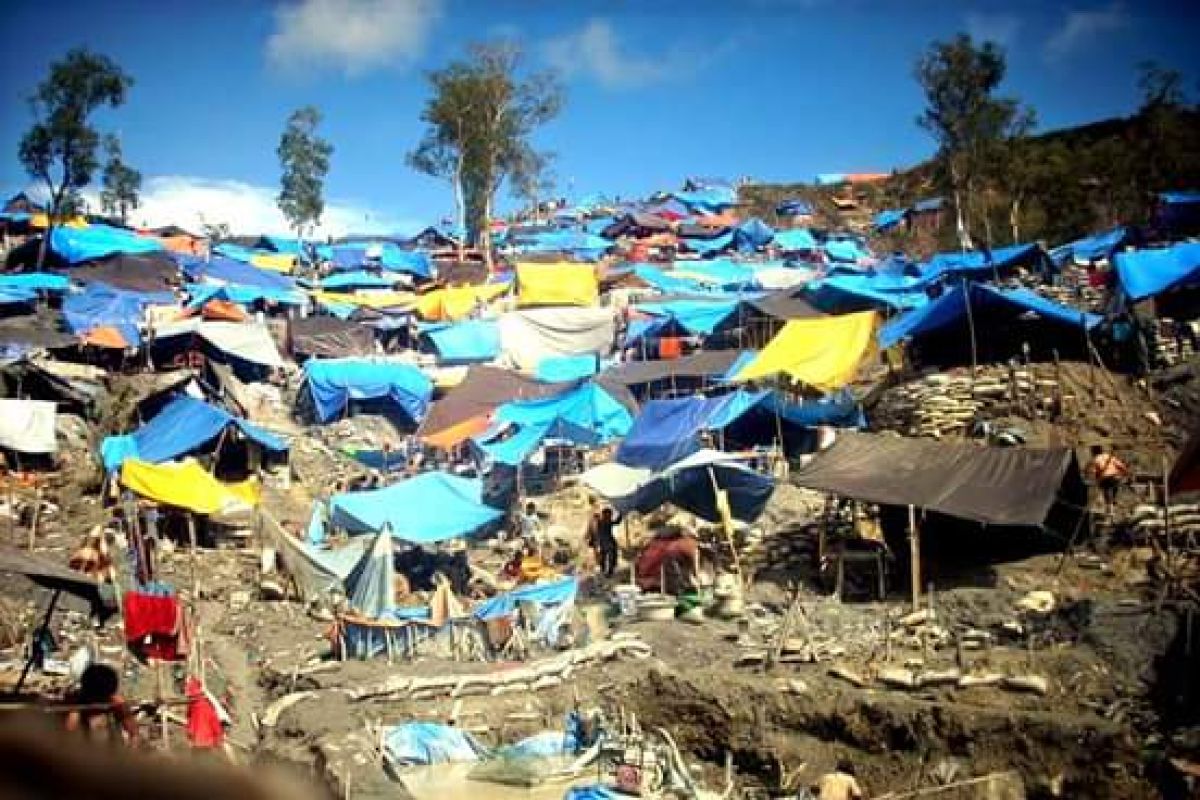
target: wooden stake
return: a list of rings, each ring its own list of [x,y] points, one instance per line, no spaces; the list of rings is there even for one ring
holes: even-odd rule
[[[198,554],[197,537],[194,514],[188,512],[187,519],[187,523],[191,556],[191,584],[192,602],[195,603],[198,599],[198,587],[197,566]]]
[[[916,522],[915,507],[910,504],[908,508],[909,524],[910,563],[910,575],[912,599],[912,607],[914,611],[919,610],[920,606],[920,591],[921,581],[919,531]]]
[[[169,723],[166,711],[166,707],[162,704],[166,697],[164,671],[165,663],[161,661],[155,661],[156,672],[157,694],[157,700],[160,705],[159,711],[161,722],[161,730],[164,748],[169,750],[170,746]]]
[[[34,506],[31,523],[29,531],[28,547],[31,553],[34,549],[42,505],[42,489],[39,484],[35,492]]]

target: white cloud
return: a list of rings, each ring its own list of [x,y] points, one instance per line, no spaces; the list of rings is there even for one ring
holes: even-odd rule
[[[423,53],[431,28],[441,14],[443,0],[289,0],[275,10],[276,28],[266,41],[266,55],[270,65],[285,71],[300,71],[317,68],[334,68],[349,76],[359,75],[382,67],[410,64]]]
[[[1106,7],[1087,10],[1074,11],[1067,14],[1062,25],[1045,43],[1044,55],[1048,61],[1060,61],[1072,55],[1081,47],[1091,44],[1098,38],[1105,34],[1120,30],[1128,24],[1128,17],[1122,4],[1116,1]]]
[[[561,35],[544,43],[543,54],[548,62],[567,76],[584,76],[592,78],[603,86],[614,89],[634,88],[678,79],[699,71],[724,52],[734,46],[732,39],[707,51],[699,51],[677,46],[662,53],[641,55],[633,53],[623,46],[611,22],[603,18],[592,18],[579,30]]]
[[[289,226],[276,206],[276,191],[270,188],[233,180],[218,180],[186,176],[155,176],[144,181],[140,206],[131,215],[130,222],[140,226],[157,227],[172,224],[199,233],[203,224],[226,223],[232,232],[243,234],[290,234]],[[418,221],[378,212],[360,203],[340,201],[328,201],[316,236],[340,236],[349,233],[376,234],[409,234],[423,227]],[[89,191],[84,193],[90,208],[98,210],[100,206],[97,194]]]
[[[990,41],[1006,47],[1010,45],[1021,25],[1021,21],[1019,17],[1009,14],[994,14],[971,12],[966,15],[965,20],[966,29],[973,39],[980,43]]]

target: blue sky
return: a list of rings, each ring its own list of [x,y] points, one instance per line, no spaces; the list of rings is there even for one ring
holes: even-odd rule
[[[762,180],[810,180],[818,172],[887,170],[920,161],[931,153],[930,139],[913,123],[923,103],[911,67],[928,42],[965,30],[1005,45],[1010,67],[1005,89],[1035,106],[1043,129],[1130,113],[1137,104],[1135,64],[1150,58],[1185,72],[1189,93],[1200,94],[1200,57],[1194,44],[1200,4],[1087,0],[1075,2],[952,2],[948,0],[805,0],[550,2],[527,0],[219,0],[191,3],[57,0],[53,3],[8,0],[0,44],[0,187],[18,189],[27,182],[16,156],[17,142],[31,119],[24,101],[51,61],[72,46],[84,45],[115,58],[137,81],[125,107],[98,115],[97,124],[122,135],[127,159],[146,175],[146,221],[157,225],[167,217],[194,228],[200,216],[244,230],[280,227],[272,207],[279,171],[274,149],[289,111],[310,102],[325,112],[324,132],[336,148],[327,187],[329,229],[388,230],[439,218],[452,208],[448,186],[405,168],[403,155],[421,136],[419,115],[426,90],[423,72],[456,57],[468,41],[502,36],[522,43],[530,66],[562,69],[569,96],[563,114],[539,135],[539,144],[557,153],[556,173],[563,193],[636,195],[677,186],[686,175],[750,176]]]

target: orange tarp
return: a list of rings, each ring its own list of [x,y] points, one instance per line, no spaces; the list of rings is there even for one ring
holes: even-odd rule
[[[209,320],[218,320],[236,322],[245,322],[248,318],[246,312],[237,304],[229,301],[213,299],[203,305],[202,314],[203,318]]]
[[[429,435],[421,437],[426,444],[445,449],[450,448],[486,430],[490,424],[489,415],[482,415],[471,418]]]
[[[91,329],[80,337],[82,342],[93,346],[120,349],[125,349],[133,346],[126,341],[120,331],[113,327],[103,326]]]

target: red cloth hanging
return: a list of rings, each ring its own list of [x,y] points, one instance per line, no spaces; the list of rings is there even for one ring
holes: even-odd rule
[[[183,609],[177,597],[147,594],[135,591],[125,592],[123,600],[125,633],[127,643],[132,650],[147,659],[151,658],[164,661],[176,661],[186,657],[188,650],[187,627]]]
[[[659,358],[663,360],[676,359],[682,357],[683,343],[682,337],[662,337],[659,341]]]
[[[197,748],[218,748],[223,746],[225,733],[218,711],[199,680],[194,677],[188,677],[185,683],[185,692],[189,700],[187,715],[186,732],[193,746]]]

